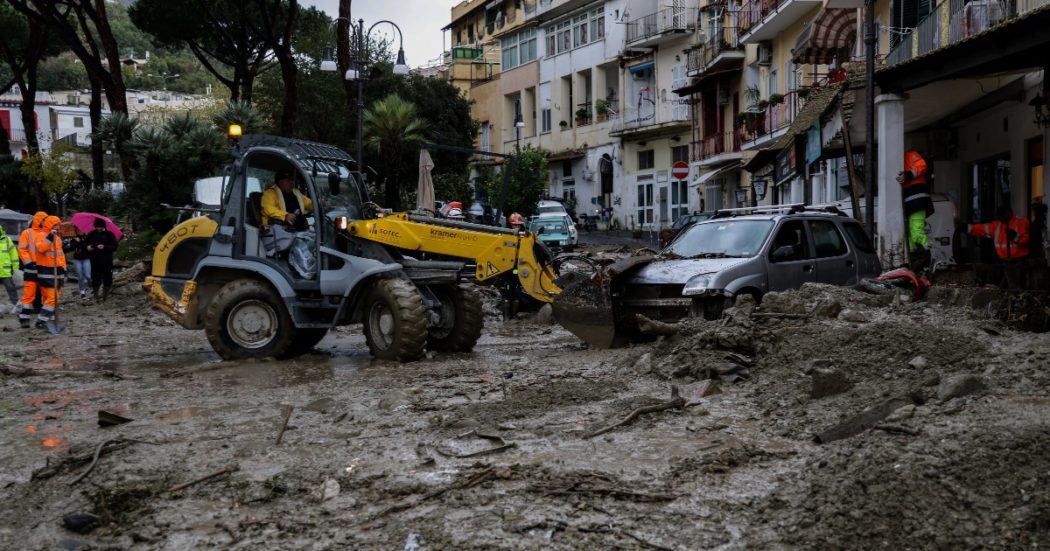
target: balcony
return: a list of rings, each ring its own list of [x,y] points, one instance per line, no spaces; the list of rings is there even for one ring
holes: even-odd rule
[[[739,14],[739,21],[740,41],[745,44],[753,44],[762,41],[771,40],[787,28],[796,23],[805,15],[813,9],[822,5],[822,0],[748,0],[743,6]]]
[[[741,159],[741,146],[748,138],[748,132],[743,128],[736,128],[730,131],[708,135],[700,141],[692,142],[692,159],[699,162],[700,166],[717,166],[733,160]]]
[[[963,40],[978,33],[986,31],[1030,11],[1049,5],[1050,0],[1016,0],[1005,2],[986,0],[974,0],[964,3],[959,0],[945,0],[936,6],[933,12],[926,16],[914,30],[905,36],[903,40],[892,49],[886,60],[887,66],[900,63]]]
[[[684,108],[674,108],[665,113],[657,112],[653,110],[641,110],[627,109],[618,117],[609,116],[613,123],[609,136],[618,137],[636,138],[649,135],[655,135],[690,128],[691,122],[688,105],[683,105]]]
[[[739,41],[739,35],[736,27],[726,27],[718,30],[714,34],[698,46],[687,50],[688,58],[687,70],[690,77],[702,77],[713,73],[742,68],[745,55],[744,47]]]
[[[761,148],[783,135],[794,121],[804,103],[794,90],[784,95],[782,102],[765,106],[761,111],[741,114],[742,121],[738,121],[743,132],[743,141],[740,149],[747,151]]]
[[[626,34],[626,46],[639,48],[655,46],[694,32],[697,28],[698,18],[698,12],[696,8],[674,7],[661,9],[657,12],[627,23]]]

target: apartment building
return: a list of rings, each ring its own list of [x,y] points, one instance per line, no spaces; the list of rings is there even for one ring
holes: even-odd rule
[[[451,22],[441,30],[451,32],[451,49],[444,54],[446,68],[442,76],[475,102],[471,113],[481,126],[475,147],[486,151],[501,152],[501,143],[498,137],[493,138],[494,130],[497,134],[502,117],[502,101],[499,93],[500,59],[500,41],[493,36],[505,27],[509,18],[516,18],[518,11],[514,8],[515,0],[465,0],[451,9]]]

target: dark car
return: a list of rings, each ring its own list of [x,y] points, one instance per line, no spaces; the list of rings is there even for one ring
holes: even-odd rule
[[[712,217],[714,213],[708,212],[703,213],[696,213],[683,215],[675,220],[669,232],[661,234],[661,247],[665,246],[673,240],[676,236],[680,234],[682,230],[696,223],[708,220]]]
[[[652,319],[674,321],[690,315],[714,319],[741,294],[750,294],[760,300],[765,293],[798,288],[808,281],[847,286],[856,285],[862,278],[877,275],[880,271],[880,264],[874,248],[860,224],[844,215],[825,212],[793,210],[785,214],[765,214],[719,217],[687,226],[661,253],[659,259],[646,265],[630,278],[623,290],[623,306],[627,313],[640,313]]]

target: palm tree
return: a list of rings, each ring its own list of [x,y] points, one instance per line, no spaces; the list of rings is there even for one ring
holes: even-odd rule
[[[100,121],[98,127],[93,133],[92,139],[111,149],[119,156],[122,176],[126,185],[130,180],[132,153],[130,146],[139,128],[139,120],[134,117],[130,117],[125,113],[118,111]]]
[[[384,189],[385,207],[400,211],[400,183],[404,164],[402,160],[403,152],[407,146],[424,140],[425,122],[418,116],[415,104],[406,101],[396,94],[391,94],[372,105],[372,109],[366,111],[364,115],[364,125],[368,146],[379,154],[384,169],[385,183]]]
[[[254,107],[248,101],[239,101],[236,100],[228,102],[225,109],[214,117],[212,121],[215,126],[225,133],[230,124],[239,124],[244,134],[259,132],[263,129],[265,122],[262,117]]]

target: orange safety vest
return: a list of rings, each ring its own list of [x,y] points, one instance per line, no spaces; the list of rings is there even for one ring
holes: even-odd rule
[[[927,164],[917,151],[909,151],[905,153],[904,164],[904,170],[910,172],[914,177],[905,180],[902,186],[902,197],[906,216],[917,212],[925,211],[927,218],[933,214],[934,209],[929,187],[926,177],[927,171]]]
[[[61,240],[57,235],[53,236],[53,241],[47,241],[48,234],[38,231],[35,243],[35,253],[37,269],[36,277],[40,286],[51,288],[57,287],[56,275],[58,279],[64,276],[66,272],[66,260],[62,246]]]
[[[983,224],[974,224],[970,226],[969,233],[975,237],[993,238],[996,252],[1000,259],[1009,260],[1024,258],[1029,255],[1029,220],[1013,216],[1006,225],[998,220]],[[1015,241],[1008,240],[1007,230],[1012,230],[1017,233]]]

